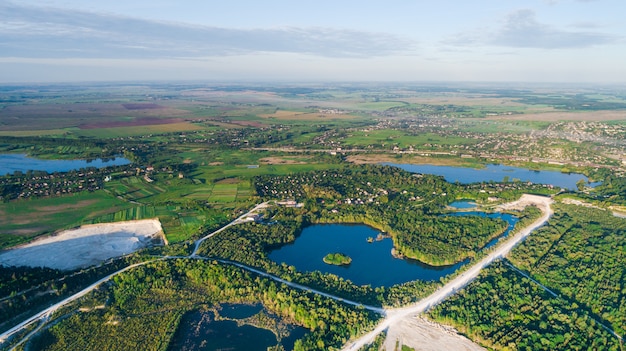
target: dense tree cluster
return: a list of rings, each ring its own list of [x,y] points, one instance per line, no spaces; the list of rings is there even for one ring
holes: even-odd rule
[[[125,165],[123,166],[113,166],[102,168],[90,167],[78,170],[73,170],[66,172],[55,172],[51,174],[44,171],[37,171],[17,172],[11,175],[0,177],[0,201],[8,201],[16,199],[33,198],[55,196],[60,196],[85,191],[95,191],[104,188],[105,178],[115,174],[130,175],[136,172],[135,166],[131,165]]]
[[[73,314],[51,327],[48,332],[33,341],[33,346],[41,350],[93,350],[97,349],[118,350],[161,350],[166,348],[184,312],[203,306],[213,306],[220,303],[262,303],[267,310],[293,323],[303,326],[311,331],[303,339],[296,341],[295,350],[325,350],[343,345],[350,337],[360,334],[372,326],[377,316],[363,309],[351,307],[320,296],[292,289],[270,280],[258,277],[237,268],[206,261],[181,259],[181,260],[160,261],[134,269],[115,278],[112,284],[100,292],[99,299],[84,303],[83,312]],[[108,301],[106,308],[97,308],[93,305]]]
[[[397,235],[397,239],[394,243],[398,251],[407,256],[426,262],[440,264],[449,264],[475,255],[491,239],[501,234],[507,229],[508,225],[504,220],[496,220],[485,217],[473,216],[447,216],[419,218],[404,218],[398,216],[400,220],[392,227],[393,232],[406,233],[402,235]]]
[[[626,269],[624,263],[626,259],[626,220],[614,216],[608,211],[572,205],[559,205],[556,209],[554,218],[550,220],[549,225],[541,229],[530,237],[525,243],[515,250],[512,261],[521,268],[530,272],[535,279],[576,303],[583,309],[591,313],[612,326],[620,334],[626,333]]]
[[[77,271],[70,274],[56,270],[44,268],[14,267],[0,267],[0,289],[8,295],[0,300],[0,330],[1,330],[30,315],[81,290],[86,286],[111,273],[123,268],[131,263],[143,259],[137,256],[129,256],[124,258],[111,261],[105,264]]]
[[[597,200],[610,202],[622,205],[626,205],[626,177],[621,176],[617,176],[606,169],[602,169],[597,171],[594,177],[602,180],[602,184],[596,188],[591,192],[589,197]]]
[[[313,223],[364,223],[390,233],[394,241],[394,246],[399,254],[434,265],[451,264],[473,256],[491,239],[504,232],[508,226],[504,221],[476,216],[445,216],[444,206],[455,199],[455,194],[461,190],[460,186],[448,183],[443,178],[429,175],[413,174],[394,167],[367,166],[312,172],[288,176],[265,176],[257,177],[255,184],[258,194],[266,198],[294,198],[305,202],[309,221]]]
[[[550,350],[620,350],[619,340],[606,331],[589,316],[580,310],[576,304],[554,297],[537,285],[505,265],[501,262],[496,262],[479,276],[477,280],[430,312],[431,316],[443,323],[453,325],[463,333],[486,346],[498,350],[519,350],[523,351]]]

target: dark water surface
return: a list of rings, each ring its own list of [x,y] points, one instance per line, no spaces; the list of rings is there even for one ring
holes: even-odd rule
[[[295,266],[297,270],[310,272],[318,270],[325,273],[331,273],[349,280],[358,285],[371,285],[372,287],[389,286],[415,280],[432,281],[452,273],[457,269],[468,262],[467,260],[450,266],[431,266],[415,260],[394,258],[391,254],[393,243],[391,237],[369,243],[367,239],[377,237],[379,231],[368,226],[364,225],[332,224],[320,224],[305,228],[295,242],[281,247],[270,252],[268,257],[276,262]],[[348,255],[352,260],[351,265],[341,266],[330,265],[323,262],[323,257],[330,253],[339,252]],[[507,235],[517,221],[514,216],[499,213],[487,214],[480,212],[465,212],[452,215],[477,215],[505,219],[509,224],[509,228],[503,236]],[[497,238],[488,243],[487,247],[497,242]]]
[[[101,159],[89,160],[47,160],[32,158],[22,154],[0,154],[0,175],[12,174],[13,172],[18,171],[25,173],[30,170],[37,171],[45,171],[49,173],[58,172],[66,172],[72,170],[77,170],[82,168],[91,167],[99,168],[118,165],[123,165],[131,163],[127,158],[119,157],[105,161]]]
[[[245,324],[238,326],[237,322],[229,320],[216,321],[213,312],[205,312],[197,310],[185,314],[168,348],[171,351],[215,351],[219,350],[240,351],[266,351],[268,347],[275,346],[279,343],[275,334],[269,330]],[[251,317],[263,310],[263,306],[259,304],[252,305],[238,304],[223,304],[220,313],[224,318],[243,319]],[[295,341],[305,336],[308,330],[301,327],[294,327],[289,336],[281,340],[280,344],[282,344],[285,350],[293,350]]]
[[[202,351],[235,350],[266,351],[268,347],[278,344],[274,333],[268,330],[248,325],[237,326],[237,322],[228,320],[215,321],[212,312],[193,311],[186,314],[180,324],[168,348],[171,351]]]
[[[221,304],[222,308],[219,313],[223,317],[235,319],[243,319],[248,318],[262,311],[264,306],[261,304],[255,304],[251,305],[243,304]]]
[[[538,171],[527,169],[502,165],[488,165],[482,169],[476,169],[463,167],[424,165],[384,163],[384,165],[395,166],[410,172],[415,173],[431,174],[443,176],[446,181],[454,183],[458,181],[463,184],[494,181],[495,182],[502,182],[506,176],[509,181],[517,180],[541,184],[548,184],[572,190],[577,190],[576,182],[582,179],[591,186],[598,185],[598,183],[589,183],[589,179],[584,175],[576,173],[565,173],[554,171]]]

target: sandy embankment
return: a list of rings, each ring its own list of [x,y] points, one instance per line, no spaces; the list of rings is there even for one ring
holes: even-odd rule
[[[89,225],[75,229],[67,230],[51,236],[0,253],[0,264],[7,266],[47,267],[56,269],[69,270],[98,264],[110,258],[126,255],[155,243],[163,244],[164,240],[161,224],[158,219],[142,220]]]
[[[403,344],[413,348],[417,351],[437,351],[444,350],[467,351],[481,351],[486,350],[460,334],[453,328],[436,323],[420,316],[406,318],[389,329],[384,345],[384,350],[395,350],[397,341],[399,349]]]

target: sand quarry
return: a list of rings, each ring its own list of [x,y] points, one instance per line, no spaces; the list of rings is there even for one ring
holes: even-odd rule
[[[384,350],[396,350],[396,345],[400,346],[405,345],[413,348],[417,351],[437,351],[441,350],[458,351],[482,351],[486,350],[460,334],[453,328],[439,324],[422,317],[406,317],[401,323],[397,323],[389,327],[384,345]]]
[[[6,266],[17,266],[46,267],[63,270],[72,270],[98,264],[110,258],[126,255],[145,247],[156,244],[163,244],[164,240],[161,224],[158,219],[144,220],[88,225],[75,229],[67,230],[0,253],[0,264]]]

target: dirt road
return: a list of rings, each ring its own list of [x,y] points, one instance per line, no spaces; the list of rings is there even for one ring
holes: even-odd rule
[[[505,242],[495,248],[489,255],[478,262],[466,271],[429,296],[415,304],[396,309],[384,309],[373,306],[366,306],[298,284],[287,281],[262,271],[234,262],[219,260],[220,262],[233,265],[285,284],[294,288],[304,290],[356,306],[362,306],[367,309],[386,316],[376,329],[356,340],[349,343],[344,350],[357,350],[361,347],[372,342],[378,334],[393,325],[427,310],[466,285],[478,275],[480,271],[494,260],[507,254],[513,247],[527,236],[535,229],[544,224],[553,215],[550,207],[551,199],[539,196],[525,195],[519,201],[508,204],[504,208],[512,208],[521,207],[533,204],[540,208],[543,213],[542,217],[522,230]],[[56,311],[60,308],[84,296],[115,276],[130,269],[159,260],[182,258],[202,258],[196,255],[200,245],[207,239],[236,224],[248,221],[247,217],[268,206],[267,201],[256,206],[251,210],[237,218],[225,226],[197,240],[193,251],[189,256],[173,257],[164,257],[149,261],[134,264],[113,273],[103,278],[77,293],[47,308],[0,335],[0,344],[26,327],[31,325],[37,321],[46,320]]]
[[[23,329],[38,321],[47,319],[51,315],[60,308],[86,295],[95,289],[103,283],[108,281],[115,276],[133,268],[159,260],[169,259],[175,257],[164,257],[153,260],[134,264],[113,273],[101,279],[77,293],[57,303],[30,317],[14,327],[0,334],[0,345],[8,339]],[[187,257],[191,258],[196,257],[196,253],[201,243],[212,236],[219,233],[233,225],[247,221],[247,217],[268,206],[268,202],[264,202],[255,206],[253,209],[243,214],[223,227],[197,240],[195,246],[193,253]]]
[[[245,222],[252,221],[246,218],[250,217],[252,215],[257,214],[257,211],[265,208],[269,206],[269,202],[264,202],[257,205],[249,211],[243,214],[231,222],[217,230],[199,239],[195,242],[195,246],[193,251],[189,257],[197,257],[197,252],[202,242],[234,225]]]
[[[386,318],[372,331],[364,335],[358,339],[350,342],[344,348],[344,350],[357,350],[373,341],[377,335],[397,323],[402,323],[406,319],[424,312],[441,302],[446,298],[465,286],[470,282],[477,277],[481,270],[495,260],[504,256],[509,253],[511,249],[525,238],[534,230],[546,223],[553,213],[550,205],[553,201],[547,197],[528,195],[524,195],[518,201],[501,206],[503,209],[510,208],[517,208],[529,205],[534,205],[541,209],[542,213],[541,217],[498,246],[490,253],[485,257],[473,265],[463,273],[450,281],[432,294],[416,303],[402,308],[386,310]]]

